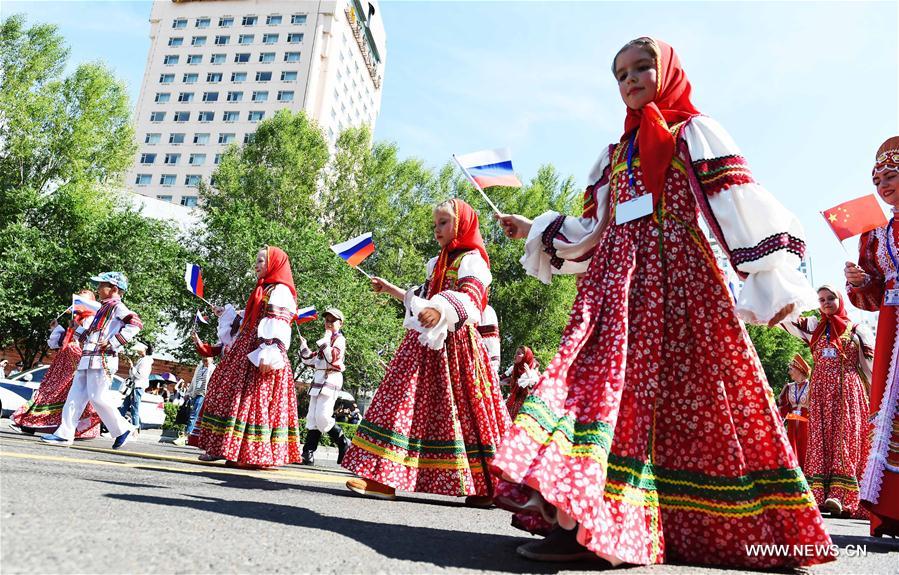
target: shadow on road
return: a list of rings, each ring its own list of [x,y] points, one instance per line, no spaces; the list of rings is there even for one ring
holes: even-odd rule
[[[846,535],[831,535],[834,545],[844,548],[850,545],[857,549],[863,545],[868,553],[892,553],[899,552],[899,539],[890,539],[860,536]]]

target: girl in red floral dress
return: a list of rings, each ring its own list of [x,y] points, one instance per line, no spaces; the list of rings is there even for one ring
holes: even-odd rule
[[[45,373],[44,378],[31,400],[19,408],[11,417],[14,425],[27,433],[42,431],[53,432],[61,423],[62,410],[72,384],[74,374],[82,354],[82,349],[77,338],[73,338],[74,330],[79,325],[87,329],[91,325],[96,312],[89,308],[77,305],[73,311],[73,319],[68,329],[61,328],[55,320],[51,325],[52,331],[48,341],[48,348],[59,350]],[[94,439],[100,436],[100,417],[88,402],[76,428],[75,439]],[[84,290],[77,295],[86,300],[95,301],[95,297],[92,291]]]
[[[531,388],[539,380],[539,365],[531,349],[526,346],[522,346],[517,349],[513,364],[508,375],[509,394],[506,403],[510,417],[515,418]]]
[[[894,136],[883,143],[877,152],[872,177],[880,198],[893,208],[893,216],[888,224],[863,234],[860,240],[860,252],[858,264],[847,262],[845,271],[850,301],[858,308],[870,311],[879,311],[877,334],[870,398],[870,410],[873,427],[873,438],[860,490],[861,503],[870,511],[871,534],[875,536],[889,535],[899,538],[899,324],[897,320],[899,257],[899,224],[896,220],[899,212],[899,136]]]
[[[440,256],[427,263],[428,279],[423,286],[405,291],[378,277],[371,280],[375,292],[384,292],[404,302],[407,314],[404,326],[408,329],[355,435],[342,465],[361,477],[347,482],[348,489],[366,496],[393,499],[397,490],[466,497],[466,503],[473,506],[490,506],[494,483],[487,468],[510,421],[483,340],[476,328],[487,302],[487,290],[492,278],[476,212],[463,200],[455,199],[440,204],[434,209],[435,237],[441,246]]]
[[[837,516],[867,517],[864,509],[860,507],[859,488],[868,452],[868,395],[860,374],[870,381],[873,350],[864,331],[856,328],[849,319],[842,293],[830,286],[822,286],[818,292],[822,320],[812,317],[805,317],[793,322],[785,323],[784,327],[792,334],[803,339],[810,347],[814,361],[810,382],[809,413],[809,440],[803,469],[819,506]]]
[[[253,468],[281,466],[300,459],[297,404],[292,373],[286,353],[291,339],[291,323],[296,311],[296,292],[287,255],[278,247],[265,247],[258,253],[255,266],[257,284],[246,305],[239,334],[215,371],[209,383],[199,425],[200,431],[196,444],[207,452],[200,459],[209,460],[225,458],[232,465]]]
[[[800,467],[805,471],[808,439],[809,391],[809,376],[811,372],[811,368],[801,355],[796,353],[788,369],[788,373],[792,381],[784,386],[778,399],[780,415],[784,418],[784,424],[789,442],[797,458]]]
[[[739,318],[773,325],[814,306],[814,292],[797,269],[805,247],[800,223],[755,181],[737,146],[717,122],[700,114],[690,102],[690,85],[671,46],[642,37],[625,45],[612,63],[627,113],[623,138],[603,151],[591,174],[582,218],[550,212],[532,221],[513,214],[499,218],[511,238],[527,238],[522,262],[527,272],[548,283],[554,273],[579,273],[578,291],[559,351],[522,407],[492,463],[507,479],[536,491],[542,501],[530,499],[518,509],[536,507],[557,524],[544,540],[519,546],[519,553],[534,560],[557,561],[596,555],[613,564],[678,562],[764,568],[806,565],[832,560],[822,518],[786,437],[759,359]],[[745,282],[736,306],[698,221],[700,211]],[[749,545],[783,544],[784,555],[756,553]]]

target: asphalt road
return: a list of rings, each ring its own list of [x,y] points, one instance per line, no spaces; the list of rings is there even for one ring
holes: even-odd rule
[[[196,461],[197,450],[156,442],[157,436],[145,436],[117,452],[110,451],[111,440],[82,441],[67,449],[43,445],[36,438],[11,432],[5,419],[0,424],[0,570],[4,573],[417,573],[476,572],[519,573],[596,572],[589,564],[553,565],[535,563],[519,558],[514,549],[530,537],[511,527],[505,511],[468,509],[458,499],[414,494],[403,495],[395,502],[360,499],[342,486],[349,476],[328,459],[314,468],[296,466],[270,471],[244,471]],[[811,574],[852,573],[899,573],[899,541],[868,538],[866,522],[827,519],[828,527],[842,552],[839,561],[811,569]],[[708,568],[662,565],[617,570],[630,574],[742,573]]]

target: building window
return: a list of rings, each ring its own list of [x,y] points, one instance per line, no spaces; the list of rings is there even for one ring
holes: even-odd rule
[[[161,74],[160,76],[159,83],[162,84],[169,84],[174,82],[175,76],[174,74]]]
[[[261,72],[261,71],[256,73],[256,77],[255,78],[257,82],[266,82],[271,80],[272,76],[272,72],[268,71],[269,72]]]
[[[194,96],[194,92],[181,92],[178,96],[178,102],[187,103],[193,101]]]
[[[184,144],[184,138],[185,134],[183,133],[170,133],[169,144]]]
[[[282,71],[281,76],[281,81],[288,82],[296,82],[298,74],[296,71]]]
[[[191,45],[194,46],[204,46],[206,45],[207,37],[205,36],[195,36],[192,38]]]
[[[185,185],[190,186],[198,186],[200,182],[200,175],[186,175],[185,180]],[[182,200],[182,205],[189,205],[184,203],[186,196]],[[191,205],[196,205],[196,201]]]
[[[196,207],[197,203],[197,196],[182,196],[181,200],[180,202],[182,206],[189,207]],[[199,185],[199,176],[195,176],[197,179],[196,183],[192,184],[187,184],[195,186]],[[194,176],[188,176],[189,179]]]
[[[280,25],[282,22],[282,16],[280,15],[268,15],[266,21],[267,25]]]
[[[268,91],[254,91],[252,94],[252,102],[266,102],[268,99]]]
[[[249,62],[250,58],[250,53],[239,53],[235,54],[234,62],[237,63],[245,63]]]
[[[264,52],[259,54],[259,63],[271,63],[275,61],[275,52]]]
[[[171,94],[169,93],[156,93],[155,96],[154,101],[157,103],[166,103],[170,101],[170,98]]]
[[[164,58],[164,65],[174,65],[178,64],[179,60],[179,56],[177,55],[166,55]]]
[[[219,27],[226,28],[233,26],[234,21],[234,17],[221,17],[219,20],[218,25]]]
[[[250,111],[248,115],[248,120],[252,122],[256,122],[261,121],[264,117],[265,111]]]
[[[254,34],[243,34],[238,36],[238,44],[243,45],[252,44],[254,40]]]
[[[148,185],[151,183],[152,176],[149,174],[137,174],[135,184],[143,186]]]
[[[166,112],[158,111],[160,112],[151,112],[150,117],[150,121],[153,122],[161,122],[165,120]]]
[[[228,45],[230,41],[230,36],[226,35],[219,35],[215,37],[214,44],[218,46]]]
[[[235,138],[235,133],[220,133],[218,139],[218,144],[230,144],[234,142]]]
[[[242,101],[243,95],[243,91],[231,91],[227,93],[226,100],[229,102],[238,102]]]
[[[164,163],[167,165],[177,165],[180,160],[180,153],[170,153],[165,155]]]
[[[175,29],[183,29],[187,27],[187,19],[176,19],[173,21],[172,28]]]
[[[294,91],[290,90],[291,91],[279,91],[277,97],[278,101],[285,102],[292,102],[294,99]]]
[[[171,186],[175,185],[176,181],[176,176],[173,174],[162,174],[160,180],[160,184],[164,186]]]
[[[157,154],[153,153],[142,153],[140,157],[140,163],[144,165],[149,165],[155,163],[156,158]]]
[[[255,133],[246,133],[244,136],[243,142],[244,144],[248,144],[253,142],[255,138]]]
[[[231,76],[231,81],[236,83],[240,83],[246,81],[247,77],[247,72],[233,72]]]
[[[198,115],[198,121],[203,122],[209,122],[214,121],[214,111],[201,111]]]
[[[212,54],[210,61],[211,64],[216,65],[224,64],[226,60],[226,54]]]
[[[209,73],[208,72],[206,81],[209,83],[218,83],[222,81],[223,75],[222,73]]]
[[[171,37],[168,41],[168,46],[173,47],[177,47],[182,45],[183,43],[183,37]]]
[[[190,117],[190,112],[186,111],[178,111],[174,113],[174,122],[185,122],[189,121]]]
[[[157,195],[156,197],[158,200],[167,202],[171,203],[174,196],[170,195]]]
[[[219,165],[222,159],[223,155],[224,154],[218,153],[220,154],[215,154],[214,159],[214,163],[215,165]]]
[[[304,24],[306,23],[307,15],[303,14],[295,14],[291,16],[291,24]]]
[[[235,122],[239,120],[239,111],[226,111],[223,115],[223,122]]]
[[[161,139],[161,133],[147,133],[145,136],[145,144],[154,145],[159,143]]]
[[[301,43],[303,40],[303,33],[292,33],[287,35],[287,42],[290,43]]]
[[[195,133],[193,139],[193,144],[204,145],[208,144],[210,133]]]
[[[263,44],[274,44],[278,42],[279,34],[264,34],[263,37],[263,41],[262,39]]]
[[[198,80],[198,74],[196,73],[189,73],[183,75],[183,83],[188,84],[193,84],[197,82]]]
[[[202,55],[196,54],[194,55],[188,55],[187,60],[187,64],[192,65],[197,65],[202,63]]]
[[[284,62],[295,63],[300,61],[300,52],[285,52],[284,58]]]
[[[217,92],[205,92],[203,95],[203,99],[201,99],[205,102],[217,102],[219,93]]]
[[[254,26],[256,25],[258,21],[258,17],[256,16],[244,16],[242,19],[242,25],[245,26]]]

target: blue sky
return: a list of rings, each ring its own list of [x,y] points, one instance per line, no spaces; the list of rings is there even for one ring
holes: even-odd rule
[[[874,191],[869,178],[875,150],[886,137],[899,133],[899,2],[383,2],[388,49],[382,108],[374,136],[397,142],[403,155],[420,157],[437,168],[452,154],[505,145],[512,148],[516,169],[524,180],[533,177],[541,164],[551,163],[584,186],[586,174],[601,149],[619,137],[625,112],[609,69],[611,58],[623,42],[640,35],[657,36],[674,45],[693,84],[694,104],[728,128],[753,168],[756,178],[802,220],[808,236],[816,283],[842,282],[842,263],[847,258],[817,212],[843,201]],[[72,63],[102,59],[124,80],[135,103],[147,58],[150,2],[3,2],[2,15],[24,11],[32,22],[55,22],[72,47]],[[854,258],[855,240],[845,242]]]

